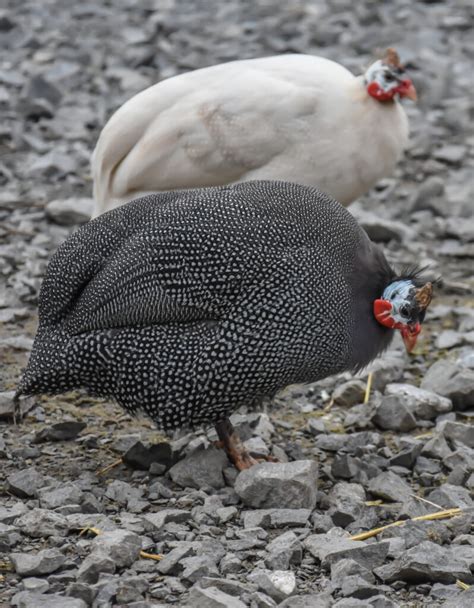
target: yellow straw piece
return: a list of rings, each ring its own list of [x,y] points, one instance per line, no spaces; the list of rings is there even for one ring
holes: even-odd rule
[[[140,557],[146,559],[151,559],[156,561],[160,561],[163,557],[162,555],[156,554],[152,554],[142,551],[140,551]]]
[[[107,466],[98,470],[96,473],[99,476],[103,475],[114,468],[115,468],[123,463],[122,457]]]
[[[369,402],[373,378],[373,372],[370,372],[367,379],[366,391],[365,392],[364,399],[363,403],[365,404]]]
[[[371,530],[349,537],[352,540],[361,541],[376,536],[387,529],[403,525],[408,521],[429,521],[450,518],[462,514],[462,509],[458,508],[447,509],[449,510],[440,511],[427,515],[419,516],[405,520],[399,520],[381,527]]]
[[[471,586],[465,583],[460,580],[456,580],[456,585],[461,589],[464,591],[465,591],[471,588]]]

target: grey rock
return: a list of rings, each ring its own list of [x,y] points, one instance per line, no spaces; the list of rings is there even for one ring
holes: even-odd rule
[[[277,570],[273,571],[269,570],[257,569],[248,575],[248,580],[256,584],[260,590],[272,597],[276,602],[281,602],[295,593],[296,587],[296,579],[295,574],[291,571],[285,571]]]
[[[203,588],[214,587],[230,595],[235,596],[241,596],[245,593],[249,591],[249,587],[237,581],[229,579],[209,577],[204,577],[199,581],[199,585]]]
[[[385,395],[396,397],[401,404],[411,411],[415,417],[425,420],[431,420],[442,414],[446,413],[452,410],[452,403],[450,399],[441,396],[431,391],[408,384],[396,383],[388,385],[385,390]]]
[[[145,514],[143,518],[152,530],[161,530],[165,524],[170,522],[177,523],[187,522],[191,517],[191,512],[180,509],[164,509],[154,513]]]
[[[308,432],[314,436],[316,436],[327,432],[326,427],[324,421],[319,418],[310,418],[307,423],[307,428]]]
[[[441,433],[449,440],[461,443],[471,448],[474,448],[474,426],[458,422],[448,421],[443,421],[438,427],[439,432]]]
[[[376,497],[395,502],[402,502],[408,499],[413,492],[410,486],[400,477],[391,471],[387,471],[370,480],[368,488],[371,493]]]
[[[120,605],[127,604],[133,606],[134,603],[142,599],[149,586],[148,581],[139,576],[135,576],[131,577],[128,577],[121,580],[118,586],[116,594],[116,602]]]
[[[446,440],[443,435],[436,434],[436,435],[426,442],[421,451],[422,456],[429,458],[433,458],[443,460],[451,455],[452,452]]]
[[[449,329],[441,332],[437,337],[435,345],[437,349],[449,349],[462,344],[463,340],[463,336],[458,332],[454,330]]]
[[[4,507],[0,506],[0,523],[5,524],[9,524],[13,523],[16,518],[22,515],[29,510],[23,502],[18,502],[9,507]]]
[[[50,587],[50,585],[46,579],[42,578],[28,577],[30,578],[23,578],[22,583],[23,590],[33,593],[45,593]]]
[[[371,420],[380,428],[387,430],[394,430],[404,432],[412,430],[417,426],[416,420],[414,416],[398,395],[385,396],[377,407]]]
[[[267,546],[266,549],[269,555],[265,560],[265,565],[272,570],[285,570],[289,569],[290,565],[298,565],[302,559],[302,545],[295,533],[291,531],[287,531],[273,539]]]
[[[263,458],[269,455],[270,451],[264,440],[260,437],[251,437],[243,443],[245,449],[253,456],[257,458]]]
[[[364,503],[366,499],[365,492],[362,486],[358,484],[343,482],[339,482],[329,491],[328,500],[330,507],[328,513],[330,515],[335,526],[344,528],[358,519],[365,507]]]
[[[215,559],[209,555],[195,555],[197,556],[186,557],[181,560],[181,565],[183,566],[183,570],[180,576],[182,580],[186,581],[189,583],[196,583],[204,577],[214,576],[218,576],[219,574]]]
[[[194,585],[190,592],[188,606],[194,608],[246,608],[246,605],[241,600],[226,593],[214,587],[209,587],[204,589],[198,585]]]
[[[87,608],[87,604],[81,599],[69,597],[57,594],[49,594],[33,593],[26,591],[21,591],[12,598],[12,605],[18,608]]]
[[[456,164],[462,161],[466,153],[466,147],[461,145],[456,145],[445,145],[435,151],[433,155],[435,159],[451,164]]]
[[[410,228],[400,222],[387,220],[374,213],[363,211],[357,211],[356,217],[361,227],[365,230],[372,241],[378,242],[403,241],[414,237],[414,231]]]
[[[458,579],[470,583],[474,577],[466,560],[457,557],[456,551],[448,547],[442,547],[430,541],[424,541],[408,550],[398,559],[391,563],[375,569],[375,574],[385,582],[389,583],[398,580],[403,580],[411,584],[416,583],[430,582],[453,583]]]
[[[471,586],[471,588],[445,601],[442,608],[470,608],[474,603],[474,587]]]
[[[70,225],[81,224],[89,221],[93,211],[94,204],[92,199],[86,198],[72,198],[74,199],[56,200],[51,201],[46,207],[46,213],[49,218],[59,224],[64,225]],[[72,169],[67,166],[67,172]]]
[[[39,443],[47,441],[66,441],[75,439],[86,427],[86,423],[75,421],[66,421],[64,422],[57,423],[43,429],[36,434],[34,439],[34,443]]]
[[[352,406],[362,402],[364,398],[366,389],[366,384],[360,380],[354,379],[346,382],[338,386],[333,393],[332,398],[336,404],[346,407],[352,407]]]
[[[79,504],[81,503],[83,497],[83,493],[73,482],[68,482],[52,490],[43,490],[39,492],[40,504],[43,509],[55,509],[64,505]]]
[[[271,463],[261,463],[241,472],[237,478],[234,489],[246,506],[257,508],[291,508],[295,509],[306,508],[313,509],[317,499],[317,481],[318,473],[317,464],[313,461],[297,461],[288,463],[277,464]]]
[[[242,512],[242,516],[245,528],[261,527],[265,528],[270,527],[305,526],[308,521],[311,514],[311,509],[275,509],[261,509]]]
[[[318,534],[308,536],[303,543],[306,548],[314,557],[320,561],[323,567],[327,567],[341,559],[352,559],[366,568],[370,570],[383,563],[388,553],[389,545],[387,541],[369,544],[361,541],[352,540],[347,537],[340,536],[337,529],[335,529],[325,534]]]
[[[56,549],[45,549],[35,554],[15,553],[10,554],[10,558],[18,575],[23,577],[32,576],[38,576],[54,572],[62,567],[66,561],[66,557],[61,552]]]
[[[207,486],[217,489],[223,488],[225,485],[223,474],[223,470],[228,464],[228,460],[223,450],[215,448],[210,448],[206,449],[198,449],[188,455],[182,460],[178,462],[170,469],[169,474],[174,482],[183,487],[201,488]]]
[[[93,539],[92,544],[92,552],[109,556],[114,562],[118,568],[128,567],[138,558],[141,548],[141,542],[140,537],[133,533],[125,530],[104,531]]]
[[[292,596],[289,598],[278,604],[278,608],[330,608],[333,604],[331,596],[326,593],[316,593],[318,594],[296,595]]]
[[[37,401],[35,396],[21,398],[17,406],[16,407],[13,399],[16,391],[6,391],[4,392],[0,392],[0,419],[12,419],[16,417],[22,418],[24,416],[36,405]]]
[[[93,552],[83,560],[77,572],[77,581],[80,583],[93,584],[97,583],[101,574],[105,573],[114,574],[116,570],[116,564],[112,558],[104,554],[100,554],[97,552]]]
[[[11,493],[21,498],[27,498],[36,497],[40,488],[44,485],[46,480],[40,472],[34,467],[30,467],[12,474],[7,478],[8,488]]]
[[[455,362],[447,360],[439,360],[430,367],[421,383],[421,387],[425,389],[430,390],[451,399],[454,408],[460,410],[466,410],[474,405],[474,370],[469,369],[458,366]]]
[[[169,468],[177,462],[179,458],[179,453],[173,449],[171,443],[167,442],[161,442],[147,446],[139,441],[135,441],[124,450],[123,459],[124,463],[134,468],[142,470],[149,470],[153,465],[155,471],[163,472]]]
[[[30,167],[31,174],[37,176],[44,176],[45,178],[62,175],[63,176],[70,173],[74,173],[77,169],[75,162],[71,157],[57,149],[53,149],[52,151],[39,157]],[[74,212],[72,208],[70,212]]]
[[[60,514],[44,509],[35,508],[19,516],[15,521],[15,524],[24,534],[33,538],[41,538],[53,536],[66,536],[69,531],[70,527],[66,518]]]
[[[474,503],[468,489],[455,485],[445,483],[431,492],[428,497],[430,501],[447,509],[452,508],[471,509],[474,505]]]
[[[366,600],[371,597],[378,595],[380,591],[379,587],[368,582],[362,576],[357,575],[346,576],[342,583],[341,590],[342,595],[346,597],[354,597],[354,598]]]
[[[158,562],[157,568],[160,573],[168,575],[177,575],[183,570],[182,560],[195,554],[195,550],[191,542],[181,542],[179,545],[164,555],[164,557]]]
[[[341,588],[345,579],[352,576],[356,575],[369,583],[375,583],[375,578],[371,571],[366,568],[359,563],[352,559],[342,559],[331,564],[331,581],[336,587]]]
[[[107,488],[105,494],[106,497],[122,506],[126,507],[129,511],[139,502],[143,495],[143,491],[139,488],[135,487],[128,483],[120,480],[114,480]]]

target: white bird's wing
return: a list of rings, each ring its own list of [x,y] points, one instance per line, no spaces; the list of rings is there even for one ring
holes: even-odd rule
[[[266,59],[234,62],[200,70],[166,80],[140,93],[123,105],[112,117],[102,132],[93,157],[94,192],[96,200],[96,215],[144,192],[225,184],[245,179],[246,174],[264,166],[284,151],[288,153],[292,142],[316,136],[309,132],[305,118],[315,113],[320,85],[317,71],[340,70],[343,77],[354,78],[347,70],[330,61],[306,56],[283,56]]]

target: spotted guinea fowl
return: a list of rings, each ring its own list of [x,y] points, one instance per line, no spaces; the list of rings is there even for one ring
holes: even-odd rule
[[[240,469],[253,462],[242,450],[227,418],[239,406],[252,404],[290,384],[312,382],[332,374],[362,368],[389,344],[397,328],[412,347],[431,297],[431,283],[423,286],[417,275],[397,276],[382,254],[343,206],[315,189],[290,183],[262,181],[214,188],[164,193],[141,198],[87,223],[62,244],[51,260],[40,293],[39,326],[29,363],[19,385],[18,394],[57,393],[82,387],[96,395],[115,398],[130,414],[143,409],[163,430],[214,423],[227,451]]]
[[[137,94],[116,111],[102,131],[93,155],[92,168],[94,182],[95,216],[148,192],[219,185],[259,179],[286,180],[317,187],[346,205],[365,192],[383,177],[392,174],[408,140],[408,119],[398,99],[403,97],[416,98],[415,87],[406,76],[395,51],[389,48],[384,58],[373,63],[362,76],[357,77],[338,63],[324,58],[307,55],[285,55],[226,63],[183,74],[163,81]]]

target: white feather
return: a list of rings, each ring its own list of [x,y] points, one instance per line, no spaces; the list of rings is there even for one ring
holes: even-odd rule
[[[277,179],[317,186],[347,205],[367,190],[380,178],[392,172],[407,143],[409,123],[399,102],[380,103],[367,94],[362,77],[356,77],[339,64],[323,58],[306,55],[283,55],[269,58],[237,61],[189,72],[161,82],[134,96],[113,115],[101,133],[92,160],[96,216],[144,193],[155,191],[216,185],[258,179]]]

